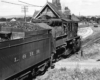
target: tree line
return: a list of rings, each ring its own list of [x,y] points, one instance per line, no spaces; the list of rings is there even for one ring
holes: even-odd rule
[[[15,18],[17,17],[11,18],[6,18],[2,17],[1,19],[0,17],[0,22],[11,21],[9,20],[15,19],[17,21],[25,21],[25,18]],[[26,17],[26,21],[30,21],[31,19],[31,17]]]
[[[100,17],[90,17],[80,16],[82,17],[78,17],[80,21],[89,22],[93,22],[100,23]]]

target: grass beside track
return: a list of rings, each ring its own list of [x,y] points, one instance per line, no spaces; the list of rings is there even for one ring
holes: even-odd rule
[[[56,69],[52,71],[48,72],[48,76],[45,78],[37,77],[37,79],[35,80],[100,80],[100,69],[94,69],[90,70],[84,69],[86,70],[80,70],[79,67],[75,68],[74,70],[66,69],[67,68]]]

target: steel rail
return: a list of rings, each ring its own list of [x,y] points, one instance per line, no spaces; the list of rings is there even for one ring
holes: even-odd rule
[[[82,44],[82,48],[87,47],[85,46],[92,44],[90,43],[94,43],[99,40],[100,40],[100,35],[99,38],[95,39],[91,39],[90,41],[83,45]]]

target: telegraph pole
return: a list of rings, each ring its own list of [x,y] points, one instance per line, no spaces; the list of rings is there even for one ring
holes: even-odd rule
[[[80,11],[79,13],[79,18],[80,16]]]
[[[23,6],[22,11],[23,13],[24,11],[24,19],[26,23],[26,14],[28,11],[28,6]]]
[[[27,10],[26,6],[24,6],[24,10],[25,16],[24,14],[25,21],[26,23],[26,8]]]

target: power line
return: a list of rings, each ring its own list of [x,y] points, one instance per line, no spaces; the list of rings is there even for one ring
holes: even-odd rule
[[[31,4],[21,1],[17,0],[22,3],[27,4],[27,6],[31,6],[38,7],[42,7],[44,6],[40,6]],[[24,4],[19,4],[6,1],[2,0],[0,1],[3,2],[15,5],[22,5]]]
[[[24,3],[31,6],[38,7],[42,7],[44,6],[40,6],[31,4],[18,0],[19,2]]]
[[[22,4],[20,4],[9,2],[2,0],[4,1],[0,1],[2,2],[11,4],[15,5],[19,5],[22,6]]]

